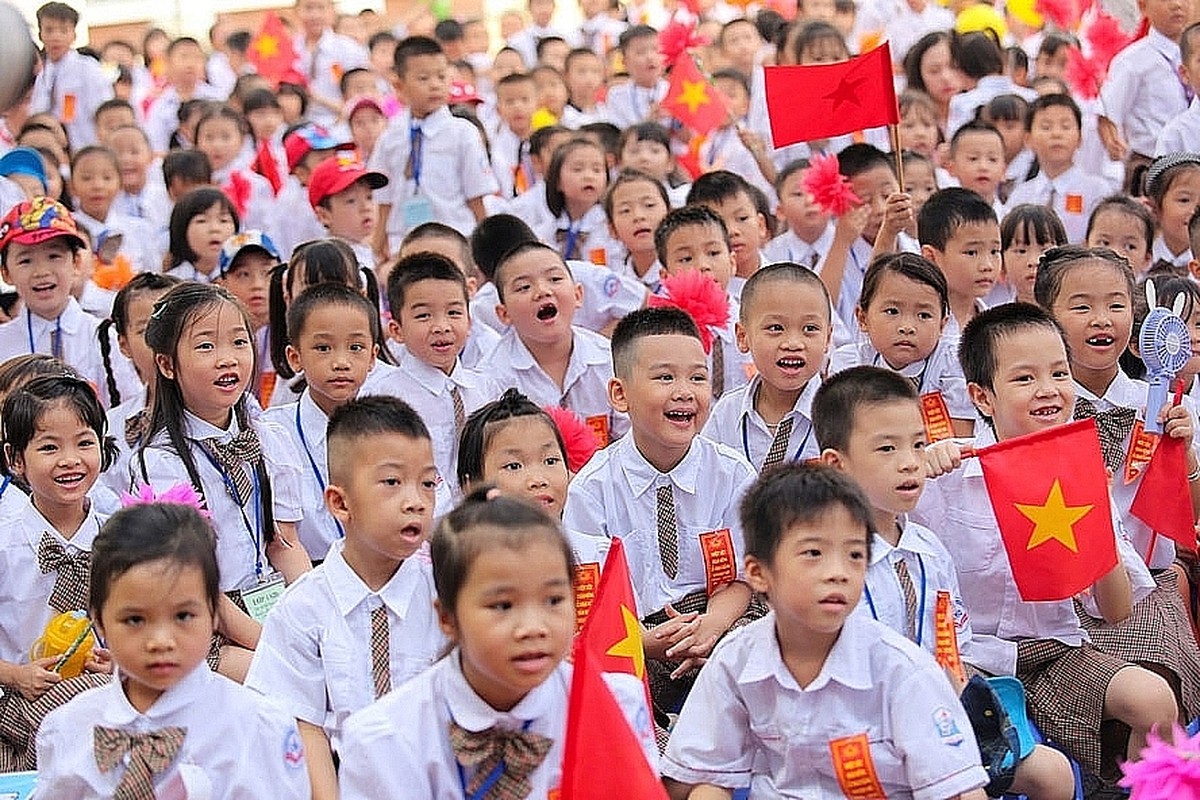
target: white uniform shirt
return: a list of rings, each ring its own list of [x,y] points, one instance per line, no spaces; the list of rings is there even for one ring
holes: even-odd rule
[[[835,223],[831,220],[818,238],[812,243],[802,241],[790,228],[768,242],[763,249],[764,255],[769,263],[784,262],[792,262],[808,267],[819,274],[832,244],[835,232]]]
[[[1105,114],[1118,128],[1132,152],[1146,156],[1154,153],[1158,134],[1168,122],[1186,111],[1188,103],[1178,70],[1181,61],[1179,45],[1151,26],[1146,37],[1131,44],[1119,53],[1112,61],[1100,95]]]
[[[1194,97],[1186,111],[1169,120],[1158,135],[1154,155],[1158,156],[1176,152],[1200,153],[1200,98]]]
[[[311,796],[304,751],[295,721],[254,692],[214,672],[202,661],[193,671],[161,695],[145,713],[139,713],[129,702],[119,679],[83,693],[45,717],[37,736],[39,775],[35,798],[89,798],[112,797],[126,769],[119,767],[102,773],[97,766],[92,745],[92,726],[102,726],[134,733],[146,733],[177,725],[187,729],[179,754],[154,781],[157,797],[254,798],[272,797],[281,800],[305,800]]]
[[[179,126],[178,113],[182,100],[174,86],[167,86],[149,106],[144,127],[151,144],[152,151],[157,154],[164,154],[169,148],[171,136]],[[206,83],[202,82],[197,84],[192,94],[192,99],[222,101],[226,99],[219,91]]]
[[[722,347],[724,363],[724,378],[723,393],[727,393],[746,385],[755,371],[751,354],[742,352],[738,347],[734,326],[739,318],[739,303],[731,292],[728,296],[729,308],[729,318],[725,327],[708,326],[713,336],[712,345],[713,352],[718,347]],[[710,377],[713,373],[713,356],[711,351],[708,355],[708,364],[710,371]],[[731,290],[733,285],[732,280],[730,284]]]
[[[447,642],[439,627],[433,603],[436,595],[427,545],[405,560],[390,580],[377,593],[370,590],[343,558],[344,541],[335,543],[324,562],[289,586],[267,618],[246,681],[246,686],[268,697],[295,718],[323,728],[335,743],[350,715],[375,701],[372,667],[371,612],[382,605],[388,611],[390,685],[397,688],[432,665]]]
[[[315,213],[308,200],[307,190],[295,177],[290,175],[285,178],[280,191],[273,201],[268,227],[265,228],[278,248],[282,259],[289,259],[294,249],[300,244],[314,240],[326,238],[328,234],[324,227],[317,219]]]
[[[1074,164],[1070,169],[1052,180],[1043,171],[1030,180],[1016,186],[1009,198],[1006,208],[1011,209],[1022,203],[1051,206],[1063,223],[1069,244],[1081,244],[1086,237],[1087,223],[1092,211],[1099,202],[1111,193],[1109,184],[1101,177],[1087,173]]]
[[[602,251],[606,260],[610,252],[620,252],[624,247],[612,239],[608,229],[608,221],[602,206],[597,203],[588,209],[581,218],[573,223],[565,211],[556,218],[548,216],[542,219],[534,231],[538,238],[561,253],[567,259],[566,247],[568,242],[558,240],[559,232],[574,228],[577,232],[577,259],[591,263],[593,251]]]
[[[173,205],[161,180],[161,166],[156,167],[152,164],[145,183],[141,191],[134,195],[121,190],[114,201],[114,206],[118,212],[126,216],[141,219],[151,225],[154,230],[167,227]],[[153,174],[157,171],[158,178]]]
[[[349,719],[345,728],[338,779],[342,800],[373,800],[400,796],[433,800],[461,800],[464,795],[457,762],[447,734],[452,720],[467,730],[478,732],[494,727],[519,731],[528,723],[528,732],[551,738],[553,744],[538,768],[530,774],[531,798],[544,798],[560,785],[567,709],[572,670],[566,661],[506,713],[494,709],[475,693],[463,676],[457,648],[425,672]],[[649,762],[657,768],[657,753],[642,684],[631,675],[608,673],[603,676],[643,747]]]
[[[1181,269],[1187,270],[1194,254],[1190,247],[1177,254],[1173,254],[1160,233],[1152,243],[1151,254],[1151,265],[1161,260]]]
[[[297,56],[295,69],[306,76],[310,92],[325,98],[337,101],[342,100],[340,81],[344,73],[355,68],[365,68],[369,66],[369,54],[363,46],[351,38],[325,29],[313,48],[308,48],[303,32],[294,38],[293,46]],[[319,103],[309,103],[308,118],[317,124],[328,127],[337,121],[338,113]]]
[[[900,635],[873,620],[853,617],[847,619],[819,674],[807,687],[800,686],[782,659],[772,613],[723,640],[701,672],[672,733],[662,764],[663,775],[688,784],[707,783],[733,789],[749,784],[751,797],[801,797],[812,800],[833,800],[844,797],[831,754],[832,741],[865,734],[878,780],[889,799],[939,800],[982,787],[988,782],[966,712],[933,658]]]
[[[125,437],[125,428],[126,420],[146,408],[146,392],[144,388],[130,398],[124,398],[122,403],[107,412],[108,433],[115,439],[117,447],[117,456],[108,470],[102,473],[90,494],[94,502],[99,502],[99,508],[106,513],[114,513],[120,506],[119,501],[122,493],[131,492],[130,465],[134,455],[134,449],[140,444],[136,441],[131,448]]]
[[[967,392],[966,383],[957,355],[959,336],[947,325],[934,350],[926,359],[914,362],[899,370],[893,370],[913,380],[919,394],[940,391],[951,415],[955,419],[976,420],[977,414]],[[859,342],[840,346],[830,356],[828,371],[830,376],[854,366],[867,365],[893,369],[865,336]]]
[[[949,141],[958,129],[975,118],[977,110],[998,96],[1005,94],[1016,94],[1031,102],[1038,97],[1037,92],[1018,85],[1005,75],[988,75],[979,79],[974,88],[952,96],[949,102],[946,136]]]
[[[33,88],[29,109],[30,113],[50,112],[64,124],[73,150],[77,151],[86,146],[98,143],[93,116],[100,105],[114,96],[113,83],[96,60],[69,48],[58,62],[44,61]]]
[[[681,462],[669,473],[661,473],[641,455],[630,435],[595,454],[570,483],[562,523],[578,552],[598,552],[606,548],[596,546],[592,540],[622,537],[641,618],[694,591],[706,589],[706,568],[699,537],[706,532],[728,528],[736,554],[735,563],[740,576],[745,553],[738,510],[741,498],[757,475],[752,467],[738,452],[698,435]],[[679,539],[677,578],[671,579],[664,572],[660,556],[656,516],[658,486],[672,486]]]
[[[74,211],[73,216],[78,224],[88,229],[93,242],[98,241],[103,234],[122,234],[121,244],[118,252],[127,257],[134,272],[162,272],[164,253],[159,252],[155,226],[147,220],[129,216],[121,212],[114,201],[105,220],[99,220],[80,210]]]
[[[749,384],[727,392],[715,403],[703,431],[703,435],[740,453],[757,469],[761,468],[775,435],[754,407],[755,402],[762,380],[761,375],[756,375]],[[784,457],[784,461],[801,461],[820,456],[820,449],[812,432],[812,402],[822,381],[818,375],[810,379],[798,397],[792,410],[782,419],[792,419],[792,427]]]
[[[652,106],[656,103],[660,103],[666,95],[669,87],[668,81],[661,78],[654,87],[645,87],[637,85],[630,81],[610,87],[606,96],[606,105],[607,121],[622,129],[646,121],[657,121],[651,116]]]

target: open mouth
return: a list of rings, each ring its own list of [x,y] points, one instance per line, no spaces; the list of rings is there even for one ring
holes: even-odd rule
[[[37,293],[41,293],[53,291],[57,287],[57,283],[50,282],[48,283],[39,283],[31,286],[31,291]]]
[[[528,674],[537,674],[543,672],[552,661],[550,654],[543,651],[524,653],[517,656],[512,659],[515,668],[520,672]]]
[[[74,488],[81,484],[86,477],[84,473],[73,472],[57,476],[54,479],[55,484],[64,488]]]
[[[777,360],[776,365],[781,369],[791,371],[796,371],[804,369],[807,363],[805,358],[799,357],[785,357]]]
[[[680,425],[690,425],[697,415],[694,411],[678,410],[664,412],[664,416],[673,423]]]
[[[539,307],[536,313],[536,318],[540,321],[550,321],[556,318],[558,314],[557,306],[553,303],[546,303]]]
[[[1110,334],[1098,334],[1085,339],[1085,344],[1092,347],[1105,348],[1112,346],[1116,339]]]
[[[224,389],[228,389],[236,387],[240,382],[239,377],[235,374],[227,374],[219,377],[214,383],[217,386]]]
[[[1062,405],[1055,405],[1038,408],[1030,412],[1031,416],[1045,420],[1054,419],[1058,417],[1062,411]]]
[[[921,482],[915,479],[903,481],[896,486],[896,491],[904,495],[914,494],[920,491],[921,487]]]
[[[423,534],[423,526],[417,522],[412,522],[407,524],[400,529],[399,534],[403,539],[410,541],[419,541]]]
[[[634,237],[638,237],[653,234],[653,229],[646,227],[642,227],[634,230],[633,235]]]

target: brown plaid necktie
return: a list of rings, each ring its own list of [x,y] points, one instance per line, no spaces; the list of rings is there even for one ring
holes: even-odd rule
[[[44,532],[38,544],[37,559],[39,570],[43,573],[58,572],[48,604],[58,612],[63,612],[87,609],[90,583],[91,553],[85,550],[70,555],[61,543],[48,532]]]
[[[780,462],[786,453],[793,425],[793,417],[787,417],[778,424],[774,437],[762,466],[763,470]]]
[[[725,355],[722,340],[714,336],[712,354],[712,393],[713,399],[717,399],[722,395],[725,388]]]
[[[469,731],[451,720],[450,725],[450,741],[458,763],[473,772],[464,789],[467,796],[474,797],[497,769],[502,770],[482,800],[523,800],[531,795],[532,787],[529,778],[544,760],[552,745],[550,738],[525,731],[509,730],[494,727],[478,732]]]
[[[464,402],[460,391],[457,386],[452,386],[450,390],[454,413],[454,420],[456,440],[461,434],[466,419]]]
[[[186,727],[169,727],[147,733],[133,734],[120,730],[96,726],[94,730],[94,755],[99,770],[103,773],[109,772],[117,766],[128,752],[129,761],[114,794],[114,800],[155,800],[154,777],[164,771],[176,757],[186,735]]]
[[[236,491],[234,498],[237,503],[244,506],[250,499],[254,483],[247,468],[252,469],[261,461],[263,456],[260,441],[252,428],[247,427],[239,432],[232,440],[224,442],[216,438],[207,438],[202,442]]]
[[[906,637],[916,642],[918,600],[912,579],[905,560],[901,557],[893,565],[896,574],[905,598],[906,616]]]
[[[670,485],[656,487],[656,515],[659,550],[663,571],[670,579],[675,579],[678,574],[679,560],[677,519],[673,491]]]
[[[1125,455],[1125,444],[1133,429],[1136,419],[1136,409],[1118,406],[1103,412],[1097,411],[1095,404],[1086,398],[1077,398],[1073,416],[1077,420],[1093,418],[1099,434],[1101,449],[1106,467],[1115,473],[1121,470]]]
[[[376,699],[391,691],[390,664],[390,652],[388,614],[386,606],[381,605],[371,610],[371,641],[372,673]]]
[[[137,443],[145,434],[148,431],[150,423],[150,409],[143,409],[126,418],[124,425],[124,435],[126,443],[131,447]]]

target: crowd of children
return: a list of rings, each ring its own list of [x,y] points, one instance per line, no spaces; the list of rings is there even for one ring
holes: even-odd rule
[[[392,29],[369,13],[336,16],[332,0],[296,0],[292,69],[270,79],[255,72],[251,33],[214,25],[211,54],[189,36],[75,50],[79,13],[56,0],[37,9],[41,62],[25,98],[0,115],[0,772],[38,770],[36,797],[557,798],[568,722],[576,576],[624,543],[647,680],[607,673],[604,681],[669,797],[1071,798],[1121,796],[1121,765],[1200,716],[1196,553],[1146,524],[1134,509],[1146,473],[1132,467],[1152,422],[1184,449],[1192,520],[1200,509],[1199,354],[1180,370],[1181,394],[1153,408],[1137,335],[1154,302],[1176,308],[1200,348],[1200,11],[1187,0],[1147,0],[1103,18],[1130,35],[1096,86],[1080,80],[1078,32],[982,4],[883,0],[668,4],[579,0],[581,24],[570,29],[553,0],[504,14],[497,48],[483,20],[436,19],[423,5]],[[1032,602],[1020,593],[977,450],[1084,418],[1096,418],[1109,485],[1116,564],[1073,598]],[[882,128],[776,147],[766,97],[766,66],[842,63],[884,38],[896,63],[900,153]],[[669,23],[699,29],[695,48],[730,118],[703,136],[666,113],[671,88],[658,36]],[[64,612],[91,619],[79,671],[33,647]],[[814,197],[813,177],[830,154],[856,201],[837,217]],[[942,669],[947,624],[965,669]],[[1005,735],[1009,715],[1038,742]]]

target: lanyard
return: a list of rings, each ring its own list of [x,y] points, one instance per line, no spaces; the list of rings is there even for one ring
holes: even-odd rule
[[[302,446],[310,464],[313,474],[322,493],[325,491],[326,484],[310,449],[301,423],[300,408],[300,403],[296,402],[295,426]],[[333,519],[338,531],[339,538],[344,538],[344,530],[340,522],[335,518]]]
[[[1174,63],[1170,57],[1160,51],[1156,51],[1168,64],[1184,95],[1185,103],[1190,104],[1195,95],[1194,91],[1182,78],[1178,70],[1178,66]]]
[[[747,460],[753,464],[754,460],[750,454],[748,442],[748,423],[747,421],[749,414],[743,414],[741,421],[741,428],[743,448]],[[800,458],[812,433],[812,424],[810,422],[803,440],[795,453],[790,460],[794,462]]]
[[[482,800],[487,797],[488,793],[504,774],[505,766],[503,760],[497,763],[488,774],[479,789],[474,793],[468,794],[466,772],[462,765],[455,760],[463,795],[466,800]],[[521,728],[523,732],[528,730],[533,720],[526,720]]]
[[[568,226],[565,233],[565,243],[563,255],[564,259],[571,259],[576,257],[574,254],[577,239],[581,229],[583,217],[573,223],[568,220]]]
[[[420,183],[423,155],[423,143],[424,137],[420,125],[410,125],[410,155],[412,178],[416,187],[420,189]]]
[[[260,498],[260,489],[257,471],[252,469],[251,474],[253,486],[252,497],[256,524],[252,525],[245,512],[244,505],[240,502],[236,488],[231,479],[204,447],[197,448],[220,475],[227,491],[238,507],[246,531],[254,547],[255,553],[255,575],[261,582],[263,575],[262,548],[261,543],[262,512]]]
[[[11,476],[5,476],[2,483],[0,483],[0,497],[1,499],[11,483]]]
[[[61,316],[55,318],[55,329],[53,338],[52,355],[56,358],[61,358],[62,345]],[[32,328],[32,313],[27,308],[27,326],[29,349],[31,355],[37,353],[34,336]]]
[[[918,616],[916,622],[916,644],[921,647],[923,636],[923,630],[925,619],[926,597],[926,570],[920,554],[915,553],[920,572],[920,582]],[[877,621],[879,620],[874,602],[868,585],[864,582],[864,593],[873,618]]]

